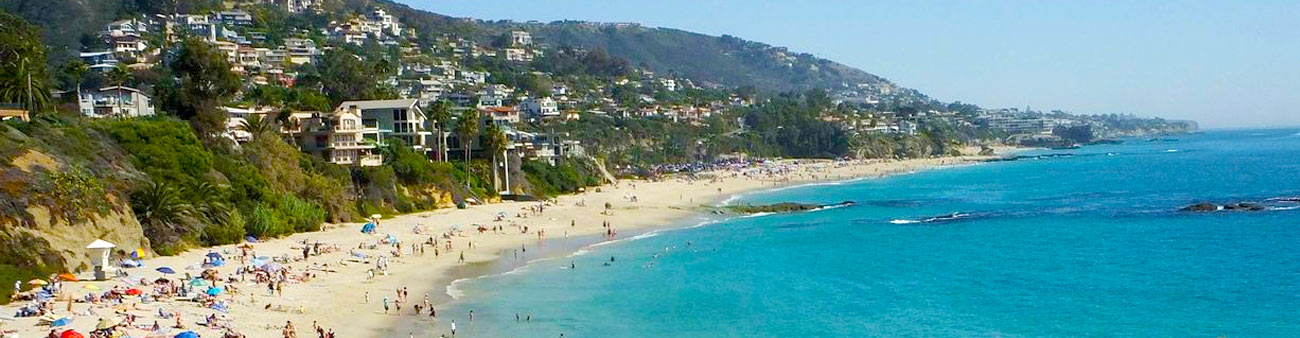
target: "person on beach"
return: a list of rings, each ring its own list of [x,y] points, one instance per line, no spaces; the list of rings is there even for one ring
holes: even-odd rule
[[[384,312],[386,315],[389,311],[388,297],[384,297],[382,301],[383,305]]]
[[[465,258],[463,250],[461,253],[460,251],[459,263],[463,263],[465,262]]]
[[[284,338],[296,338],[296,332],[294,327],[291,321],[286,321],[286,324],[282,332],[284,336]]]
[[[470,310],[469,313],[469,321],[472,322],[474,321],[474,314],[473,310]]]
[[[453,319],[450,324],[450,327],[451,335],[454,337],[456,333],[456,323],[454,319]]]

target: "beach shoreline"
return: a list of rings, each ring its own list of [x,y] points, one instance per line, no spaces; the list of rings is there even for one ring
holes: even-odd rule
[[[297,234],[253,244],[257,256],[296,257],[305,243],[319,243],[335,250],[296,261],[286,258],[284,266],[296,274],[315,274],[304,281],[290,282],[279,295],[269,295],[266,285],[246,282],[219,283],[231,291],[216,298],[230,308],[224,314],[190,302],[152,303],[129,311],[140,318],[135,323],[152,325],[159,310],[180,312],[186,328],[207,336],[221,336],[221,331],[193,324],[217,313],[229,327],[249,337],[276,337],[286,322],[293,322],[300,337],[313,336],[313,323],[342,337],[394,337],[410,335],[426,337],[449,333],[449,322],[454,319],[461,325],[473,325],[465,313],[438,313],[432,319],[426,310],[417,315],[413,309],[427,294],[435,310],[473,297],[448,296],[449,286],[459,280],[500,273],[502,261],[516,262],[517,268],[530,265],[545,248],[549,257],[568,255],[602,242],[627,239],[635,235],[695,225],[691,220],[708,214],[709,208],[758,191],[875,178],[931,168],[984,162],[1006,153],[1007,147],[994,156],[968,156],[899,160],[781,160],[750,168],[702,173],[691,179],[681,176],[655,181],[628,181],[591,188],[586,192],[558,197],[544,206],[538,202],[510,202],[400,215],[379,221],[378,235],[361,234],[359,223],[328,224],[319,232]],[[222,277],[232,276],[238,264],[236,244],[145,260],[146,268],[126,269],[132,279],[178,278],[153,271],[166,265],[183,274],[197,275],[203,270],[196,266],[209,251],[224,254],[231,263],[217,269]],[[102,304],[74,303],[72,313],[81,313],[70,327],[86,332],[94,328],[96,317],[115,317],[114,311]],[[127,287],[126,282],[119,279],[102,282],[66,283],[62,290],[78,298],[88,293],[87,284],[106,291],[116,286]],[[21,337],[43,336],[50,329],[36,325],[35,317],[14,319],[2,328],[18,330]],[[367,271],[375,268],[375,259],[367,262],[350,253],[387,258],[387,273],[378,273],[371,279]],[[390,234],[404,244],[399,258],[392,253],[393,247],[373,244]],[[408,296],[398,315],[384,309],[385,298],[396,306],[398,291],[405,289]],[[10,316],[20,303],[3,306],[4,316]],[[146,336],[146,329],[127,329],[132,336]],[[433,239],[437,239],[438,246],[417,245]],[[523,251],[522,260],[506,256]],[[60,304],[57,311],[66,317],[67,311]],[[476,225],[491,229],[481,233]],[[85,311],[96,306],[94,314]],[[165,327],[172,322],[158,321]]]

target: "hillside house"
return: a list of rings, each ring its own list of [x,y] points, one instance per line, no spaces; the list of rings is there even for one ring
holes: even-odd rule
[[[85,91],[79,94],[79,108],[82,114],[86,116],[99,118],[114,117],[129,117],[150,116],[155,114],[155,109],[149,97],[137,89],[128,87],[115,86]]]

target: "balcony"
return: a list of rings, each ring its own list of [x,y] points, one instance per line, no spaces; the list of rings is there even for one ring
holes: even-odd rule
[[[360,166],[378,166],[383,164],[383,159],[382,155],[376,154],[369,155],[362,155],[358,160],[357,164]]]

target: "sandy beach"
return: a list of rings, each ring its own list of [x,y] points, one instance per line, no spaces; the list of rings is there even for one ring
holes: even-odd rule
[[[61,296],[83,300],[87,294],[136,288],[148,295],[156,289],[151,285],[133,285],[128,280],[183,279],[187,275],[198,277],[205,269],[200,265],[211,251],[223,256],[226,264],[214,268],[221,293],[210,300],[227,308],[222,312],[190,300],[140,301],[139,296],[126,296],[120,304],[75,302],[54,301],[54,317],[72,317],[71,328],[88,335],[96,327],[98,318],[121,318],[123,312],[135,315],[134,326],[118,329],[131,337],[172,337],[188,329],[207,337],[221,337],[228,330],[250,337],[282,337],[286,323],[292,322],[297,337],[317,337],[313,323],[339,337],[436,337],[449,334],[452,319],[460,326],[473,325],[467,313],[415,312],[427,297],[435,310],[452,299],[446,294],[448,283],[474,270],[463,267],[497,261],[502,253],[533,249],[555,239],[585,236],[614,239],[647,229],[684,225],[682,221],[708,211],[708,207],[736,194],[796,184],[883,176],[934,167],[972,163],[992,158],[984,155],[927,159],[846,161],[785,160],[739,169],[710,171],[691,178],[674,177],[659,181],[622,181],[615,185],[587,188],[587,192],[559,197],[549,202],[507,202],[403,215],[380,220],[375,234],[361,234],[362,223],[327,224],[324,230],[254,243],[249,257],[272,257],[282,269],[265,274],[273,279],[283,279],[282,291],[269,292],[267,282],[255,283],[255,273],[235,274],[252,262],[239,263],[242,252],[238,244],[195,250],[176,256],[145,259],[144,267],[122,269],[130,276],[102,282],[62,282]],[[18,337],[44,337],[51,328],[38,325],[37,316],[10,319],[25,302],[15,302],[0,309],[0,329],[15,330]],[[219,321],[211,327],[198,325],[214,313]],[[164,274],[154,269],[170,266],[176,274]],[[181,319],[160,317],[160,313],[179,313]],[[167,333],[150,332],[156,321]],[[400,247],[387,242],[390,234],[401,243]],[[190,292],[201,293],[209,288],[201,285]],[[400,289],[406,293],[397,312]],[[387,269],[376,269],[382,258]],[[304,245],[310,249],[304,260]],[[385,299],[391,309],[385,312]],[[171,328],[179,322],[184,328]]]

